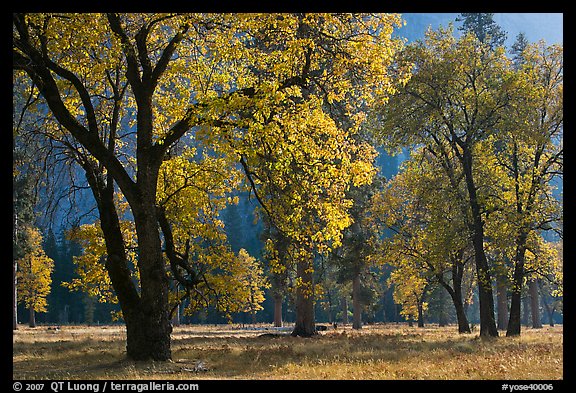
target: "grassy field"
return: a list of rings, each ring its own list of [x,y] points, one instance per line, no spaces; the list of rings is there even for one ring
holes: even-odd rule
[[[525,379],[563,379],[563,326],[538,329],[523,328],[522,335],[515,338],[479,339],[478,333],[459,335],[455,326],[417,328],[399,324],[367,325],[361,331],[354,331],[348,326],[322,332],[316,337],[304,339],[284,334],[272,337],[271,330],[242,329],[235,325],[175,327],[172,337],[173,362],[134,362],[125,358],[125,329],[121,326],[65,326],[55,331],[42,326],[34,329],[22,326],[13,334],[13,379],[20,379],[235,379],[351,379],[500,379],[504,380]]]

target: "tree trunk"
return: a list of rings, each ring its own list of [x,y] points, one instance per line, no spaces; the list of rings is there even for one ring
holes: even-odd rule
[[[538,285],[536,280],[531,280],[529,283],[529,289],[531,310],[532,320],[532,328],[542,328],[542,324],[540,315],[539,296]]]
[[[418,327],[424,327],[423,308],[423,298],[419,298],[421,299],[418,299],[417,304],[418,315],[417,324]]]
[[[553,314],[555,310],[555,307],[553,306],[551,307],[548,303],[545,296],[542,293],[542,299],[549,321],[549,325],[550,327],[554,327]]]
[[[514,264],[514,268],[511,298],[510,314],[506,336],[511,336],[520,335],[521,331],[521,304],[522,286],[524,275],[525,243],[528,235],[521,233],[517,239],[516,254]]]
[[[345,326],[346,325],[349,323],[348,314],[348,307],[347,296],[343,296],[341,300],[342,308],[342,313],[343,313],[342,318],[342,322]]]
[[[317,334],[315,327],[314,302],[313,285],[313,280],[311,268],[309,261],[297,261],[297,277],[301,278],[301,283],[296,289],[295,309],[296,313],[296,318],[294,330],[291,334],[292,336],[309,337]]]
[[[458,324],[458,333],[471,333],[469,323],[467,319],[466,312],[464,305],[462,293],[462,275],[460,272],[453,280],[453,284],[454,288],[453,292],[448,291],[453,301],[456,313],[457,320]]]
[[[362,329],[362,322],[361,318],[362,312],[362,305],[360,301],[360,294],[361,286],[360,275],[358,271],[353,278],[352,288],[353,306],[353,329]]]
[[[168,298],[168,281],[161,249],[157,218],[153,200],[150,195],[155,195],[154,189],[141,197],[148,196],[140,206],[132,205],[138,239],[138,266],[140,275],[141,291],[140,295],[135,286],[128,265],[119,219],[114,202],[114,190],[112,177],[108,175],[107,181],[97,167],[87,163],[83,167],[86,172],[87,179],[97,203],[100,217],[100,223],[106,245],[107,257],[105,265],[118,299],[126,325],[127,335],[126,342],[127,356],[134,360],[167,360],[171,358],[170,345],[170,335],[172,328],[169,321]]]
[[[166,268],[162,253],[158,224],[154,202],[148,204],[149,208],[142,211],[136,211],[133,207],[136,231],[138,239],[139,256],[138,265],[140,275],[141,291],[141,305],[138,318],[144,323],[140,327],[138,343],[141,337],[147,341],[144,348],[133,348],[134,352],[128,354],[132,359],[139,360],[149,359],[158,360],[171,360],[170,337],[172,330],[169,318],[168,305],[169,282],[166,272]]]
[[[29,310],[29,327],[34,328],[36,327],[35,311],[33,307],[30,307]]]
[[[554,321],[553,316],[555,309],[554,307],[550,307],[549,305],[545,304],[545,308],[547,312],[549,322],[549,326],[552,327],[554,327]]]
[[[497,328],[501,330],[506,330],[508,325],[508,317],[509,309],[508,311],[507,288],[505,278],[500,275],[496,275],[497,291],[497,310],[498,322]]]
[[[448,292],[451,298],[455,308],[458,325],[458,333],[470,333],[470,327],[467,318],[463,299],[462,288],[463,271],[464,265],[453,260],[452,265],[452,288],[444,281],[441,275],[438,278],[440,283]]]
[[[488,336],[497,337],[498,333],[494,316],[494,303],[490,273],[489,267],[484,248],[484,227],[481,212],[481,208],[477,198],[476,188],[472,173],[472,153],[470,148],[464,148],[462,153],[464,157],[462,161],[472,214],[472,232],[473,236],[472,240],[473,244],[478,285],[480,316],[480,336]]]
[[[528,326],[529,321],[530,317],[530,309],[528,296],[524,293],[521,297],[522,309],[521,324],[525,326]]]
[[[471,333],[470,328],[469,322],[468,322],[465,310],[462,302],[457,303],[455,302],[456,313],[458,325],[458,332],[461,333]]]
[[[277,327],[281,327],[283,326],[282,315],[282,304],[283,300],[281,295],[276,295],[272,298],[274,298],[274,326]]]

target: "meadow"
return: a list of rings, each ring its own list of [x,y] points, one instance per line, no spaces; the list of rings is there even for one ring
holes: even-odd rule
[[[538,329],[524,328],[520,337],[504,337],[504,331],[499,338],[480,339],[478,333],[458,334],[456,326],[440,327],[432,326],[421,328],[409,327],[405,324],[377,324],[364,326],[362,330],[352,330],[350,326],[331,328],[312,338],[291,337],[288,330],[275,330],[267,325],[244,327],[237,325],[191,325],[175,327],[172,336],[172,362],[136,362],[127,359],[125,351],[125,328],[121,326],[63,326],[58,329],[43,326],[32,329],[21,325],[13,335],[13,379],[83,379],[87,380],[110,379],[143,379],[150,380],[185,379],[245,379],[252,380],[315,379],[444,380],[494,379],[501,380],[563,380],[563,325]]]

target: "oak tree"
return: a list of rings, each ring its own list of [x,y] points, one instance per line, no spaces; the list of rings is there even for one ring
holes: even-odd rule
[[[300,248],[299,274],[307,277],[311,256],[339,239],[339,232],[350,223],[343,195],[348,185],[369,182],[371,154],[368,147],[354,143],[350,136],[363,122],[361,107],[370,104],[373,92],[388,94],[394,90],[395,72],[388,72],[393,53],[402,43],[391,38],[393,27],[399,24],[399,15],[315,14],[78,14],[13,14],[13,68],[16,78],[26,74],[31,87],[43,98],[36,106],[47,115],[47,136],[61,145],[84,172],[97,205],[106,251],[103,263],[120,304],[127,329],[127,355],[134,359],[170,359],[169,276],[164,257],[164,244],[172,276],[186,283],[194,275],[184,239],[184,251],[170,240],[172,229],[157,196],[162,163],[178,152],[178,146],[196,143],[210,147],[241,167],[254,194],[277,227],[293,238]],[[128,202],[137,242],[137,262],[138,288],[132,279],[127,246],[122,233],[121,216],[116,207],[116,193]],[[308,315],[306,333],[310,333],[309,303],[302,315]]]

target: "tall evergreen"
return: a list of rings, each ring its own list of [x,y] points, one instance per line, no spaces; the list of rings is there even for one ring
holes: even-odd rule
[[[504,46],[505,41],[507,37],[507,33],[494,21],[494,13],[461,13],[459,17],[455,19],[458,22],[462,22],[462,26],[458,28],[465,33],[471,32],[474,33],[481,42],[489,45],[493,49],[500,46]]]
[[[13,273],[13,301],[12,305],[13,313],[13,330],[17,330],[18,326],[17,289],[17,282],[18,260],[24,256],[29,251],[31,246],[25,228],[34,226],[35,217],[34,208],[36,203],[35,184],[35,178],[31,175],[35,172],[29,170],[24,163],[30,161],[25,155],[25,151],[17,148],[16,143],[13,152],[13,239],[13,259],[12,263]]]
[[[522,32],[517,35],[516,40],[512,46],[510,52],[513,60],[515,68],[519,68],[524,61],[523,53],[526,48],[529,44],[525,34]]]

